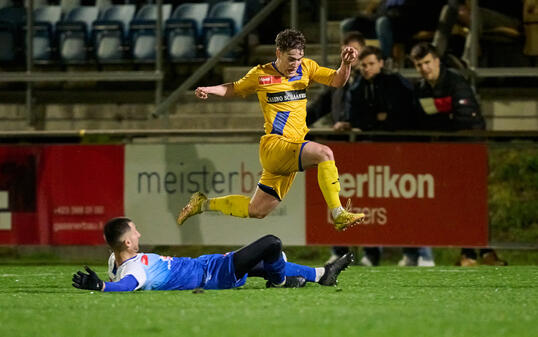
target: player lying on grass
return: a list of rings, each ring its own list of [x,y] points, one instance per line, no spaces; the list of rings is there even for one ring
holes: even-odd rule
[[[266,287],[303,287],[308,282],[314,282],[328,286],[336,285],[338,274],[353,262],[353,256],[350,252],[332,263],[320,268],[314,268],[287,262],[283,253],[280,239],[272,235],[267,235],[236,251],[222,254],[203,255],[197,258],[177,257],[167,257],[149,253],[138,253],[140,234],[131,220],[127,218],[114,218],[105,223],[104,236],[112,251],[108,264],[108,272],[111,282],[103,282],[95,272],[86,266],[87,273],[80,271],[73,275],[73,286],[80,289],[108,291],[159,290],[184,290],[200,288],[209,289],[226,289],[239,287],[245,284],[247,276],[262,277],[267,280]]]
[[[252,197],[241,195],[230,195],[209,199],[201,192],[196,192],[178,216],[177,222],[180,226],[191,216],[207,211],[216,211],[238,217],[263,218],[273,211],[289,191],[297,172],[313,168],[317,168],[319,186],[332,216],[336,230],[343,230],[363,221],[366,214],[350,212],[342,207],[339,197],[340,186],[338,172],[332,150],[327,146],[311,141],[305,141],[305,136],[309,130],[306,125],[307,88],[314,82],[333,87],[343,87],[350,76],[351,65],[357,58],[358,51],[352,47],[344,47],[341,53],[341,66],[336,70],[320,66],[314,61],[304,57],[305,39],[301,32],[288,28],[276,36],[276,61],[254,67],[241,79],[236,82],[207,87],[198,87],[194,94],[201,99],[207,99],[209,95],[229,97],[236,96],[245,96],[256,93],[263,113],[265,134],[260,140],[259,157],[263,169],[257,188]]]

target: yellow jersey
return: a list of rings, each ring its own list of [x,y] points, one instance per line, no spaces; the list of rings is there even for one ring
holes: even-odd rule
[[[274,62],[254,67],[241,79],[233,83],[235,93],[243,97],[256,92],[264,117],[264,128],[266,134],[275,134],[294,141],[302,141],[309,130],[306,125],[306,108],[307,102],[306,89],[313,81],[326,85],[330,85],[336,71],[332,69],[319,66],[316,62],[310,59],[303,58],[295,76],[288,78],[279,72]]]

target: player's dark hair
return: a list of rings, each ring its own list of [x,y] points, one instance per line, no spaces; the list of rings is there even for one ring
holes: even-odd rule
[[[366,41],[363,34],[358,31],[351,31],[347,33],[346,33],[342,41],[344,45],[346,45],[353,41],[357,41],[361,47],[365,47],[366,43]]]
[[[105,225],[104,228],[104,235],[108,245],[113,249],[120,249],[123,243],[120,239],[130,228],[129,223],[133,221],[129,218],[123,217],[118,217],[110,219]]]
[[[358,57],[359,60],[363,60],[366,57],[371,55],[375,55],[378,60],[382,60],[382,52],[380,48],[373,46],[365,46],[361,51]]]
[[[411,59],[415,60],[419,60],[422,59],[431,53],[434,58],[439,58],[439,54],[435,46],[429,43],[425,42],[423,42],[416,44],[411,50],[410,55]]]
[[[285,29],[277,34],[275,41],[277,48],[282,52],[286,52],[293,49],[303,50],[304,52],[305,46],[305,38],[303,34],[299,31],[294,29]]]

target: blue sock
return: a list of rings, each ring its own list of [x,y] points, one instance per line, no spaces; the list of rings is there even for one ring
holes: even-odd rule
[[[282,256],[279,259],[271,263],[264,261],[263,266],[264,270],[267,272],[268,280],[272,282],[272,283],[276,285],[281,284],[285,281],[285,266],[286,262],[284,260]]]
[[[300,276],[304,277],[307,281],[311,282],[315,282],[316,280],[316,273],[315,268],[310,267],[293,263],[290,262],[286,262],[285,269],[285,275],[288,276]]]

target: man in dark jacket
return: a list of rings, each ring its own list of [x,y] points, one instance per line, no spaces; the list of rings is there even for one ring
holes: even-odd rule
[[[340,121],[349,123],[351,127],[359,128],[365,131],[372,130],[395,130],[416,129],[416,115],[414,111],[412,85],[399,74],[384,71],[383,66],[382,52],[378,47],[366,46],[359,55],[359,69],[361,76],[351,84],[346,96],[345,112]]]
[[[421,128],[427,130],[452,131],[474,129],[485,130],[485,123],[473,90],[463,77],[454,70],[442,67],[436,48],[432,45],[427,43],[420,43],[413,47],[410,54],[416,69],[420,74],[422,78],[415,86],[415,94],[420,102],[421,112],[419,116]],[[499,259],[493,249],[480,249],[480,255],[483,264],[494,265],[506,265],[506,261]],[[463,266],[472,266],[477,265],[477,255],[474,249],[462,248],[460,259],[457,264]],[[408,248],[403,254],[412,254]]]
[[[448,69],[441,65],[439,56],[434,46],[426,43],[421,43],[412,48],[411,57],[417,70],[422,78],[415,86],[415,94],[420,104],[420,111],[419,116],[421,128],[427,130],[452,131],[470,129],[485,129],[485,123],[481,113],[479,104],[472,89],[463,76],[453,69]]]
[[[392,131],[396,130],[417,129],[416,115],[414,102],[412,85],[398,73],[391,73],[384,70],[384,63],[381,50],[377,47],[367,46],[359,54],[359,66],[360,76],[351,84],[346,96],[344,113],[335,125],[335,129],[359,128],[364,131],[377,130]],[[366,247],[364,256],[360,261],[361,265],[374,266],[379,265],[381,254],[381,247]],[[412,264],[417,265],[434,266],[433,257],[429,249],[425,247],[424,251],[428,253],[419,255]],[[341,250],[339,252],[335,249],[333,259],[342,255],[345,251]]]

